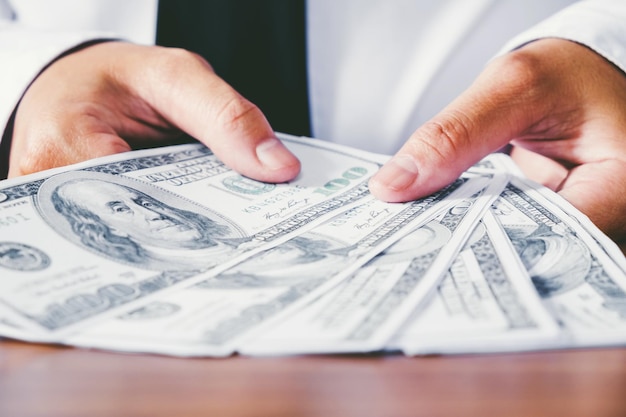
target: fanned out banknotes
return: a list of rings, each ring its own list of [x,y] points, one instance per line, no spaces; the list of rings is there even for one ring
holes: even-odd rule
[[[131,152],[24,177],[0,182],[0,336],[35,342],[55,343],[92,348],[183,356],[269,355],[401,351],[408,355],[498,352],[626,344],[626,260],[619,248],[578,211],[553,192],[524,178],[505,154],[491,154],[444,189],[423,199],[405,203],[384,203],[370,196],[366,183],[387,158],[313,139],[279,136],[302,161],[303,172],[289,184],[268,184],[245,178],[230,170],[205,146],[193,144]]]

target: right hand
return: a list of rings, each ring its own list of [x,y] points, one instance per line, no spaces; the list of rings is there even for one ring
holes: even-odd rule
[[[482,157],[508,143],[513,145],[511,156],[528,177],[554,190],[585,214],[626,252],[626,91],[626,75],[601,55],[583,45],[563,39],[540,39],[492,60],[473,84],[455,100],[432,119],[414,132],[397,154],[370,180],[370,189],[376,197],[392,202],[407,201],[427,195],[451,182]]]
[[[105,42],[90,46],[58,59],[40,74],[27,90],[17,109],[13,133],[9,169],[9,178],[129,150],[135,147],[145,147],[168,143],[185,133],[207,145],[229,167],[242,174],[261,181],[282,182],[292,179],[300,172],[300,162],[279,141],[259,108],[244,98],[214,73],[210,65],[199,56],[184,50],[115,42]]]

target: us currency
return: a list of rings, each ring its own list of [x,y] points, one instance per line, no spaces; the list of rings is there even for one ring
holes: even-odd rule
[[[304,169],[299,177],[288,184],[267,184],[244,178],[230,170],[204,146],[196,144],[128,153],[0,183],[0,313],[23,329],[40,338],[73,331],[92,319],[114,314],[159,292],[186,283],[196,282],[225,270],[254,254],[283,242],[309,229],[334,214],[372,198],[368,193],[367,180],[381,165],[364,154],[314,140],[304,140],[283,136],[283,141],[302,161]]]
[[[425,225],[405,236],[337,286],[279,324],[241,346],[238,351],[250,355],[321,353],[338,352],[364,352],[381,350],[407,317],[428,295],[439,280],[480,217],[506,184],[506,177],[491,177],[487,186],[472,196],[462,200]]]
[[[506,233],[529,275],[544,304],[558,321],[562,332],[562,337],[544,347],[568,347],[622,344],[626,343],[626,275],[620,264],[623,257],[614,244],[605,236],[583,215],[574,216],[571,206],[556,195],[526,180],[514,178],[494,204],[493,212]]]
[[[144,305],[119,317],[96,324],[63,342],[74,345],[129,351],[136,351],[185,356],[222,356],[230,354],[245,340],[290,316],[302,306],[335,286],[370,259],[408,232],[431,218],[441,210],[463,198],[467,192],[485,187],[486,178],[475,178],[462,188],[450,187],[427,198],[406,204],[389,204],[373,199],[351,208],[303,234],[256,255],[218,275],[191,286],[163,294]]]
[[[528,185],[532,188],[538,189],[545,199],[549,200],[561,210],[564,214],[568,216],[569,221],[579,223],[581,227],[588,231],[589,236],[596,241],[596,245],[600,247],[607,255],[614,262],[626,273],[626,258],[619,247],[590,221],[587,216],[582,213],[570,203],[548,189],[537,184]],[[508,155],[500,153],[494,153],[486,157],[474,166],[470,168],[469,172],[474,172],[478,174],[497,172],[505,172],[512,176],[520,178],[525,178],[524,174]]]
[[[528,273],[513,251],[511,244],[491,212],[487,212],[466,243],[461,253],[457,256],[435,294],[424,307],[416,310],[387,347],[403,350],[407,355],[424,354],[477,353],[528,350],[543,346],[559,337],[559,327],[543,305],[530,280]]]

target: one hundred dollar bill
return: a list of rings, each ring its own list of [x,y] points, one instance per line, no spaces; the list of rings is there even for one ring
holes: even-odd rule
[[[514,253],[512,246],[491,212],[487,212],[453,263],[434,295],[423,308],[417,309],[387,347],[403,350],[407,355],[424,354],[476,353],[529,350],[544,346],[559,337],[559,328],[552,316],[544,307],[530,280],[527,271]]]
[[[335,288],[318,298],[292,316],[240,347],[242,353],[252,355],[345,352],[365,352],[381,350],[411,312],[428,297],[432,289],[443,275],[477,221],[506,184],[506,177],[490,177],[488,185],[474,195],[459,201],[432,221],[412,232],[383,252]]]
[[[282,136],[283,141],[302,161],[303,173],[289,184],[267,184],[244,178],[227,168],[204,146],[195,144],[123,154],[0,184],[0,311],[34,340],[58,341],[60,335],[77,331],[91,320],[102,320],[138,306],[157,293],[198,282],[222,272],[255,254],[280,244],[311,229],[336,214],[373,200],[367,188],[367,180],[381,165],[367,154],[319,141]],[[391,204],[376,202],[404,215],[369,239],[372,245],[396,233],[419,214],[419,203]],[[434,204],[464,184],[467,179],[460,179],[445,190],[424,200]]]
[[[75,345],[119,350],[148,352],[186,356],[222,356],[234,352],[241,342],[256,334],[263,334],[266,329],[290,316],[302,306],[334,287],[366,262],[412,229],[426,222],[440,211],[456,201],[465,201],[464,194],[483,187],[488,178],[475,178],[462,188],[450,187],[423,199],[406,204],[390,204],[373,199],[351,208],[308,231],[275,247],[259,253],[220,274],[191,286],[157,296],[151,302],[118,317],[96,324],[62,342]]]
[[[303,162],[303,173],[289,184],[267,184],[243,177],[230,170],[207,148],[198,143],[122,154],[16,179],[0,182],[0,312],[24,329],[42,336],[70,331],[91,319],[116,312],[163,290],[214,275],[258,252],[281,243],[339,212],[370,198],[366,181],[381,165],[364,154],[318,141],[282,136],[283,141]]]
[[[585,216],[579,213],[560,197],[529,181],[514,177],[494,205],[493,211],[506,233],[527,271],[544,304],[559,322],[562,330],[562,338],[553,342],[553,347],[595,346],[626,343],[626,275],[622,266],[624,257],[614,244],[593,225]]]

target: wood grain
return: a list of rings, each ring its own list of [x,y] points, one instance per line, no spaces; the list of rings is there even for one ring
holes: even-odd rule
[[[223,359],[188,359],[94,351],[0,340],[0,416],[273,416],[412,416],[558,416],[581,417],[626,416],[626,348],[493,355],[407,358],[400,355],[325,356],[262,358],[234,357]]]

